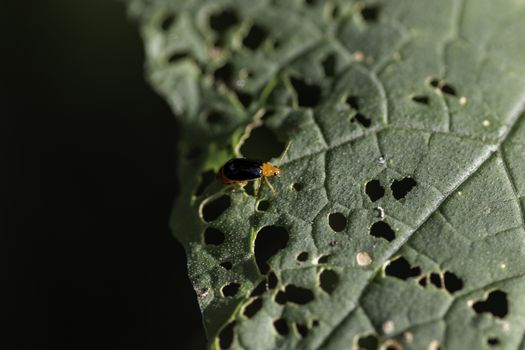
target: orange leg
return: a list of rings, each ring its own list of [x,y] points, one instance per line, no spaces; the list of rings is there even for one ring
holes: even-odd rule
[[[238,182],[237,184],[239,187],[240,188],[244,188],[248,183],[248,181],[240,181],[242,182]]]
[[[260,178],[258,181],[257,195],[257,199],[261,198],[260,197],[261,192],[262,188],[262,181]]]
[[[275,190],[269,181],[267,177],[264,177],[264,179],[266,183],[269,187],[274,195],[276,194],[276,191]]]
[[[246,185],[247,185],[248,181],[235,181],[237,182],[232,182],[231,184],[233,188],[233,191],[236,191],[237,187],[239,190],[243,190]]]

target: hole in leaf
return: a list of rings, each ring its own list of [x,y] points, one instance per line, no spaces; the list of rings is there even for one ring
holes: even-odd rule
[[[359,110],[359,106],[358,97],[356,96],[348,96],[345,101],[347,105],[351,108],[355,110]]]
[[[242,155],[251,159],[258,159],[264,161],[281,156],[285,149],[286,144],[278,140],[274,132],[264,125],[253,129],[250,136],[243,144],[240,150]]]
[[[323,255],[325,256],[321,256],[318,260],[318,264],[326,264],[328,262],[330,255]]]
[[[366,128],[370,127],[371,123],[371,119],[367,118],[367,117],[360,113],[357,113],[354,117],[355,120],[361,125]]]
[[[457,96],[455,89],[449,84],[445,84],[441,87],[441,91],[446,94],[454,96]]]
[[[190,56],[190,52],[188,51],[180,51],[172,53],[168,57],[168,63],[172,64],[189,56]]]
[[[364,20],[368,22],[375,22],[378,20],[379,14],[379,7],[377,6],[366,6],[361,9],[361,14]]]
[[[371,235],[379,238],[383,238],[390,242],[391,241],[395,239],[395,233],[391,227],[387,223],[383,221],[380,221],[373,224],[370,229],[370,233]]]
[[[281,318],[273,322],[274,327],[279,334],[283,336],[285,336],[289,334],[289,328],[287,323],[286,320],[285,320]]]
[[[251,182],[245,186],[243,188],[246,194],[250,195],[251,196],[256,196],[256,191],[255,186],[258,186],[258,182],[256,181],[252,182]]]
[[[297,257],[296,259],[301,262],[303,262],[307,261],[309,256],[308,252],[301,252]]]
[[[388,276],[396,277],[403,280],[419,276],[421,273],[420,267],[411,267],[408,261],[404,257],[400,257],[390,262],[389,262],[385,269],[385,274]]]
[[[332,213],[330,214],[328,219],[330,227],[336,232],[340,232],[345,229],[345,228],[347,224],[347,220],[343,214],[341,213],[335,212],[337,213]]]
[[[490,313],[494,316],[499,318],[503,318],[507,315],[508,311],[508,307],[507,294],[499,289],[494,291],[490,292],[486,300],[477,302],[472,305],[473,309],[478,313]]]
[[[195,192],[195,196],[200,196],[204,191],[206,187],[212,183],[215,178],[215,173],[213,170],[211,170],[201,173],[200,182]]]
[[[176,18],[175,14],[170,14],[164,18],[161,23],[161,28],[163,31],[167,31],[172,25],[175,22]]]
[[[461,290],[463,287],[463,281],[454,274],[448,271],[447,270],[444,274],[444,282],[445,288],[448,292],[452,294],[457,291]]]
[[[250,29],[250,30],[246,36],[243,40],[243,45],[248,48],[252,50],[256,50],[267,38],[269,34],[267,30],[261,26],[254,24]]]
[[[263,302],[262,298],[256,298],[249,304],[244,308],[244,312],[243,313],[247,318],[251,318],[262,308],[262,304]]]
[[[366,335],[368,336],[363,336],[359,338],[357,343],[360,350],[377,350],[378,346],[378,340],[376,336],[374,335]]]
[[[241,92],[236,90],[237,91],[234,91],[239,101],[245,108],[247,108],[249,107],[251,103],[253,98],[252,97],[250,94]]]
[[[225,237],[224,233],[217,229],[211,227],[207,227],[204,233],[204,238],[205,244],[210,245],[219,245],[223,243],[225,239]]]
[[[261,211],[265,211],[269,209],[270,204],[268,200],[263,200],[259,202],[257,206],[257,210]]]
[[[229,29],[233,27],[239,23],[239,19],[235,10],[231,9],[226,9],[216,14],[210,15],[209,23],[211,28],[218,33],[223,33]]]
[[[285,292],[281,291],[278,291],[274,298],[275,302],[281,305],[283,305],[285,304],[287,300]]]
[[[227,261],[220,263],[220,266],[227,270],[231,270],[232,268],[233,267],[231,262]]]
[[[259,296],[263,294],[266,290],[266,279],[263,279],[252,291],[250,295],[251,297],[255,296]]]
[[[299,334],[302,338],[304,338],[308,335],[309,331],[308,327],[306,325],[302,324],[296,323],[296,328]]]
[[[274,256],[277,252],[285,247],[288,241],[289,237],[287,230],[282,227],[272,225],[264,227],[257,233],[254,250],[255,258],[258,267],[261,274],[266,274],[269,269],[267,262],[270,258]]]
[[[430,84],[432,87],[437,88],[440,86],[440,80],[436,78],[432,78],[434,79],[431,79]]]
[[[314,298],[312,291],[306,288],[300,287],[291,284],[286,286],[285,291],[286,301],[300,305],[306,304],[312,301]]]
[[[224,83],[225,85],[230,86],[233,80],[233,68],[232,64],[228,62],[219,68],[215,70],[213,74],[214,76],[215,81],[220,81]]]
[[[230,196],[224,195],[216,199],[205,203],[202,210],[203,219],[207,222],[213,221],[217,219],[226,209],[230,207],[231,203]]]
[[[323,271],[322,271],[319,277],[320,285],[321,289],[323,289],[326,293],[331,294],[333,293],[339,282],[339,277],[338,275],[335,271],[327,269]]]
[[[336,58],[335,54],[332,53],[325,57],[322,63],[324,74],[327,77],[333,77],[335,76],[336,64]]]
[[[319,321],[317,320],[313,320],[312,322],[312,326],[315,327],[319,326]]]
[[[312,6],[316,5],[318,2],[318,0],[305,0],[306,4]]]
[[[275,111],[270,108],[272,107],[267,107],[269,108],[264,114],[261,119],[264,121],[268,121],[266,120],[273,118],[271,117],[275,115]]]
[[[430,100],[428,96],[422,95],[415,95],[417,96],[413,96],[412,99],[413,101],[420,104],[429,105]]]
[[[391,185],[391,189],[394,197],[397,200],[403,199],[417,184],[415,180],[409,177],[407,177],[399,181],[395,179]]]
[[[206,119],[209,124],[218,124],[224,121],[225,119],[224,114],[221,112],[217,112],[219,111],[211,110],[213,111],[209,111],[206,116]]]
[[[319,103],[321,95],[321,89],[319,85],[311,84],[307,83],[303,80],[291,77],[291,82],[293,87],[297,94],[298,102],[299,106],[304,107],[315,107]]]
[[[422,277],[421,277],[418,282],[422,287],[426,287],[427,285],[427,277],[426,275]]]
[[[269,275],[268,273],[268,289],[273,290],[271,289],[275,289],[278,283],[278,279],[276,275],[273,271],[270,271]]]
[[[498,338],[494,337],[491,337],[487,339],[487,344],[492,347],[492,346],[496,346],[500,344],[500,342]]]
[[[457,96],[457,94],[454,87],[448,83],[446,81],[435,78],[434,78],[430,80],[430,84],[431,86],[440,90],[445,94],[447,94],[453,96]]]
[[[299,191],[301,191],[303,189],[303,185],[299,183],[294,183],[293,186],[294,190]]]
[[[234,334],[234,329],[236,322],[232,321],[224,327],[221,331],[219,335],[219,344],[221,349],[226,349],[230,348],[233,342]]]
[[[311,302],[314,298],[312,291],[306,288],[300,287],[291,284],[287,285],[284,291],[278,291],[276,295],[274,300],[279,304],[283,305],[288,302],[294,303],[299,305],[303,305]]]
[[[431,283],[437,288],[441,288],[442,286],[442,282],[440,274],[436,273],[431,273],[430,276],[430,283]]]
[[[376,214],[376,216],[380,218],[380,219],[384,219],[385,215],[385,211],[383,207],[376,207],[374,210]]]
[[[371,180],[366,184],[365,189],[366,194],[367,194],[372,202],[374,202],[378,200],[383,197],[385,193],[385,189],[381,185],[379,180]]]
[[[235,282],[233,282],[223,286],[221,290],[224,297],[234,297],[238,292],[240,288],[240,284]]]

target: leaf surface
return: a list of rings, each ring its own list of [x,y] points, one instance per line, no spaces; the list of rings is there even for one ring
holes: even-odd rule
[[[139,20],[145,44],[147,76],[153,88],[169,102],[181,125],[179,169],[180,194],[173,209],[172,230],[187,251],[190,278],[195,288],[212,348],[264,349],[327,349],[388,347],[410,349],[483,349],[497,345],[507,349],[525,349],[523,337],[525,326],[525,238],[523,213],[525,189],[525,40],[525,5],[522,1],[460,0],[307,1],[127,0],[130,13]],[[217,183],[213,176],[228,159],[242,155],[280,164],[282,177],[269,179],[277,191],[275,195],[264,185],[260,199],[251,183],[243,189]],[[286,144],[291,144],[281,163],[279,158]]]

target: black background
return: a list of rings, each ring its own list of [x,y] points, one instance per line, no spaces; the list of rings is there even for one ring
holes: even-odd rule
[[[183,249],[171,236],[168,226],[170,208],[178,186],[176,175],[176,123],[167,105],[146,84],[143,72],[143,48],[135,23],[128,19],[122,2],[108,0],[42,0],[4,2],[0,14],[1,37],[0,48],[0,119],[2,223],[0,244],[2,292],[6,292],[0,313],[7,326],[3,328],[2,342],[11,340],[10,349],[200,349],[206,346],[194,292],[186,275],[186,263]]]

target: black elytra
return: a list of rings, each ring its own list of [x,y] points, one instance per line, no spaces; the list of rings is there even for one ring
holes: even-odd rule
[[[263,162],[257,160],[253,160],[242,158],[237,158],[229,160],[222,168],[222,173],[224,177],[230,180],[241,181],[253,180],[259,178],[263,175],[262,170],[262,166]]]

